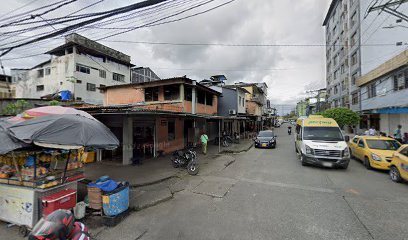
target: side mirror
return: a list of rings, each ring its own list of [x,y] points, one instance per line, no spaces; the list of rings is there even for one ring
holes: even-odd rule
[[[349,142],[350,140],[350,136],[347,136],[347,134],[344,138],[346,142]]]

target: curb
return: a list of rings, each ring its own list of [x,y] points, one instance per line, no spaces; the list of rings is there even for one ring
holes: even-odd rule
[[[253,146],[254,145],[253,143],[246,149],[236,151],[232,150],[224,150],[220,152],[221,154],[224,153],[240,153],[249,151]]]
[[[138,184],[130,184],[129,186],[132,188],[147,186],[148,186],[164,182],[171,179],[176,178],[181,178],[175,174],[174,175],[160,179],[149,182]]]

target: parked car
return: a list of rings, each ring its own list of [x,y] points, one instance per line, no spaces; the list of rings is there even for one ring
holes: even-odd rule
[[[281,127],[281,125],[278,121],[276,124],[275,122],[275,127],[277,128]]]
[[[276,137],[276,136],[273,131],[269,130],[264,130],[266,131],[260,131],[255,139],[254,138],[255,144],[255,148],[275,148],[277,144]]]
[[[404,180],[408,182],[408,144],[400,147],[394,154],[392,158],[390,169],[389,173],[392,181],[396,182],[400,182]]]
[[[383,170],[389,170],[393,156],[393,155],[401,146],[399,142],[392,138],[380,136],[355,136],[349,143],[350,150],[351,156],[363,162],[366,168],[369,169],[373,168]]]

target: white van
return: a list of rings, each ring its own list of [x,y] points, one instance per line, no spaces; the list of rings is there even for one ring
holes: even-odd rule
[[[306,118],[299,118],[296,123],[295,138],[295,147],[299,158],[303,166],[310,165],[317,165],[325,167],[337,167],[347,169],[350,159],[350,152],[347,144],[348,140],[348,136],[344,137],[337,123],[334,119],[324,117],[316,115],[313,115]]]

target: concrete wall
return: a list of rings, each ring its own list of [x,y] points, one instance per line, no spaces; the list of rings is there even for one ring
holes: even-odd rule
[[[112,88],[105,91],[104,98],[104,106],[108,105],[127,104],[133,104],[137,103],[144,102],[144,90],[142,89],[128,88]]]
[[[262,109],[260,105],[259,107],[259,104],[255,102],[251,101],[247,101],[247,113],[251,115],[260,116],[262,115]]]
[[[164,151],[165,154],[168,154],[180,149],[184,148],[184,120],[179,118],[157,118],[156,124],[156,128],[158,148],[156,148],[160,151]],[[174,120],[175,122],[175,126],[176,132],[175,140],[169,141],[168,136],[168,120]]]
[[[238,111],[237,106],[238,106],[238,102],[237,97],[238,99],[237,90],[233,89],[223,88],[222,91],[223,91],[222,96],[219,97],[218,112],[219,115],[222,116],[229,116],[229,110],[235,110],[236,112]]]
[[[368,98],[368,85],[361,86],[361,109],[364,110],[378,109],[383,108],[400,106],[408,104],[408,89],[404,89],[397,91],[392,90],[394,86],[393,79],[393,73],[377,80],[375,84],[376,84],[376,88],[377,96],[372,98]],[[370,83],[373,84],[374,82]]]
[[[192,113],[192,102],[184,100],[183,94],[180,94],[180,98],[178,100],[174,100],[168,101],[164,100],[164,90],[163,86],[159,87],[158,101],[152,102],[145,102],[144,88],[136,88],[132,87],[120,88],[112,88],[105,90],[104,105],[129,104],[141,104],[137,107],[148,109],[155,110],[163,110],[168,111],[179,112]],[[202,114],[213,115],[217,114],[218,98],[216,95],[213,95],[213,104],[211,105],[202,104],[196,103],[196,114]],[[182,87],[179,89],[183,89]]]

